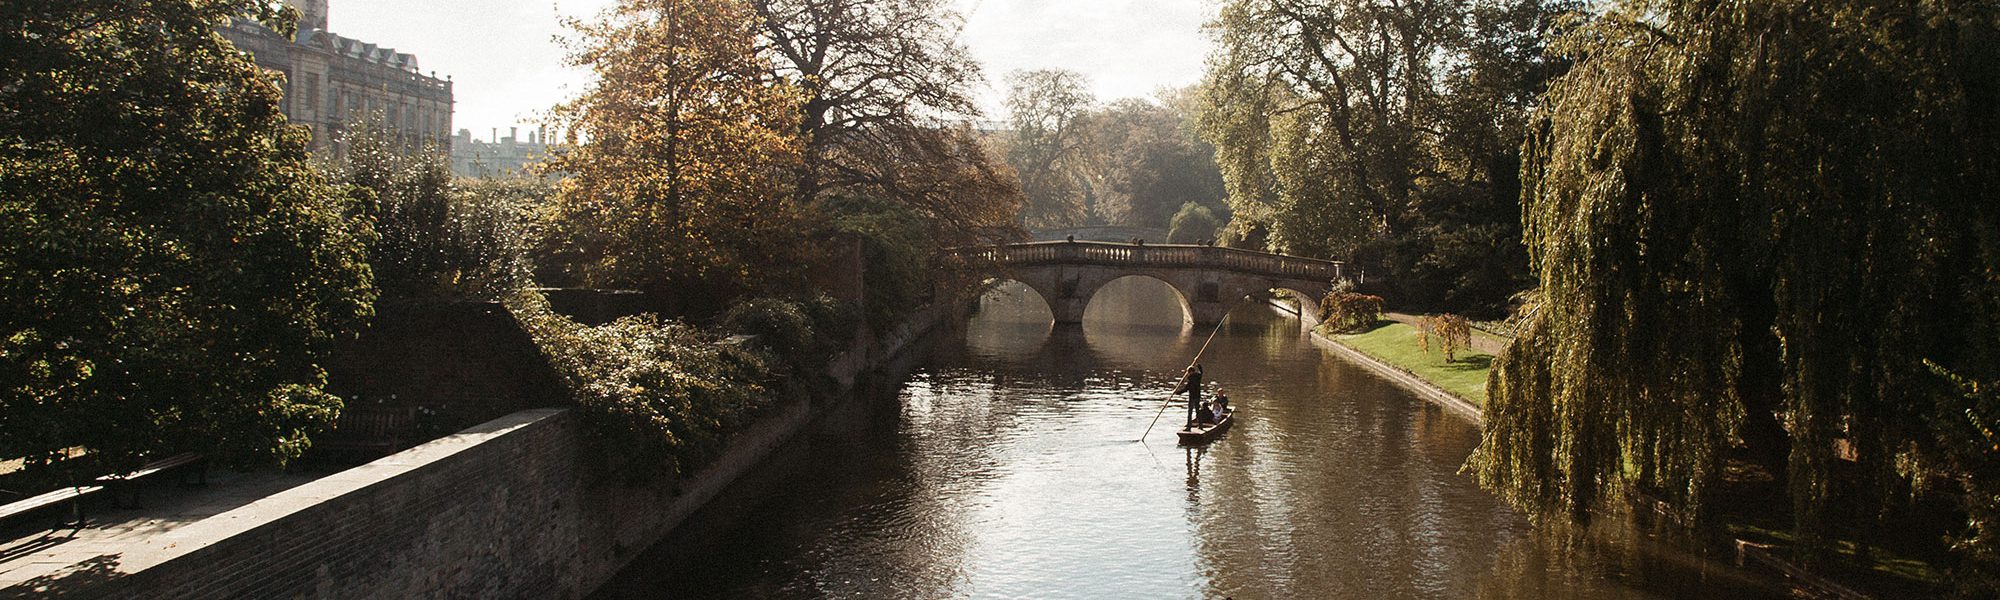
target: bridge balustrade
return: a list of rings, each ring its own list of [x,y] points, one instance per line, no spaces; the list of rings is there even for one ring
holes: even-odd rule
[[[1329,281],[1342,277],[1342,262],[1289,256],[1222,247],[1177,245],[1141,245],[1110,243],[1058,241],[1014,244],[954,250],[969,259],[1005,265],[1024,265],[1058,263],[1082,263],[1140,267],[1196,268],[1220,268],[1268,275]]]

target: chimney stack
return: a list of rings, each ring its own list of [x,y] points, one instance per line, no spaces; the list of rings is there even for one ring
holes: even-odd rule
[[[519,140],[518,135],[518,127],[510,127],[510,134],[506,140],[510,143],[514,143]]]
[[[315,30],[328,31],[328,0],[288,0],[288,4],[291,4],[302,13],[298,25],[299,31]]]
[[[491,143],[499,143],[499,137],[497,134],[497,127],[491,129],[491,138],[490,136]]]

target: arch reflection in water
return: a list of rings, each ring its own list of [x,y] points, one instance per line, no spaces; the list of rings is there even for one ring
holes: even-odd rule
[[[730,503],[749,512],[711,542],[650,554],[599,595],[642,598],[664,590],[677,597],[870,598],[1591,598],[1756,597],[1769,592],[1729,576],[1728,568],[1653,544],[1635,533],[1603,542],[1621,550],[1575,553],[1541,541],[1521,518],[1457,472],[1478,437],[1478,429],[1347,363],[1324,354],[1298,335],[1296,323],[1249,304],[1224,327],[1203,363],[1245,411],[1229,434],[1200,450],[1179,450],[1163,429],[1149,443],[1134,443],[1205,332],[1184,331],[1171,297],[1128,300],[1160,306],[1060,328],[1013,318],[1040,300],[1016,295],[1025,307],[986,306],[958,339],[940,340],[931,360],[880,402],[857,401],[856,414],[800,441],[770,489]]]

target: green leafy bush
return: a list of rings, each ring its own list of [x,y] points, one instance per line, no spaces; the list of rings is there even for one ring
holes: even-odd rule
[[[362,214],[372,222],[377,236],[370,250],[370,261],[385,299],[398,300],[429,298],[495,300],[524,285],[528,277],[527,247],[534,205],[542,200],[507,187],[486,184],[465,186],[456,185],[440,152],[406,153],[363,128],[348,138],[349,148],[345,161],[334,167],[334,177],[346,185]]]
[[[867,267],[864,293],[868,322],[875,327],[887,327],[897,322],[904,312],[929,302],[934,278],[932,257],[936,249],[936,243],[923,217],[907,205],[870,196],[833,196],[822,201],[822,207],[832,218],[833,230],[859,236],[864,240],[864,255]]]
[[[756,298],[733,304],[720,320],[719,326],[724,333],[756,335],[761,345],[771,351],[789,367],[811,369],[823,365],[827,359],[844,348],[851,340],[854,327],[854,315],[830,297],[820,295],[807,300],[797,301],[775,298]]]
[[[1937,444],[1906,458],[1917,465],[1916,489],[1951,491],[1965,520],[1964,527],[1949,538],[1950,546],[1963,554],[1951,574],[1959,592],[1968,597],[1978,597],[1982,592],[2000,588],[2000,520],[2000,482],[1991,477],[1924,477],[1936,473],[2000,473],[2000,381],[1982,382],[1965,378],[1933,362],[1924,361],[1936,379],[1927,385],[1947,384],[1949,391],[1936,394],[1937,404],[1923,417]]]
[[[1336,289],[1322,298],[1320,304],[1320,316],[1321,326],[1333,332],[1350,332],[1364,329],[1378,321],[1383,310],[1384,300],[1377,296]]]
[[[862,316],[858,308],[851,303],[842,302],[821,293],[805,300],[800,301],[800,308],[812,324],[822,344],[822,350],[829,355],[849,347],[853,341],[860,325]]]
[[[798,303],[775,298],[758,298],[736,303],[721,318],[721,327],[725,332],[758,336],[760,344],[788,360],[815,349],[817,333],[812,323]]]
[[[1171,217],[1167,242],[1177,244],[1192,244],[1214,239],[1223,222],[1209,207],[1192,201],[1183,204],[1178,211]]]
[[[510,297],[508,305],[562,379],[600,444],[598,453],[613,471],[636,476],[658,473],[686,476],[718,454],[729,436],[771,403],[770,370],[762,359],[747,351],[721,343],[719,337],[678,321],[663,321],[651,314],[621,318],[603,326],[589,327],[552,312],[541,295],[525,290]]]

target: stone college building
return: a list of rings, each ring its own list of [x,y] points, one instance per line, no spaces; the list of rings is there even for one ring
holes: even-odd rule
[[[375,127],[384,138],[412,153],[428,147],[447,154],[452,144],[453,83],[419,71],[416,56],[328,32],[328,0],[297,0],[288,2],[303,12],[295,39],[287,39],[249,19],[236,19],[221,33],[240,49],[250,52],[258,65],[285,74],[283,111],[291,123],[311,129],[313,152],[337,160],[344,158],[346,133],[358,127]]]

